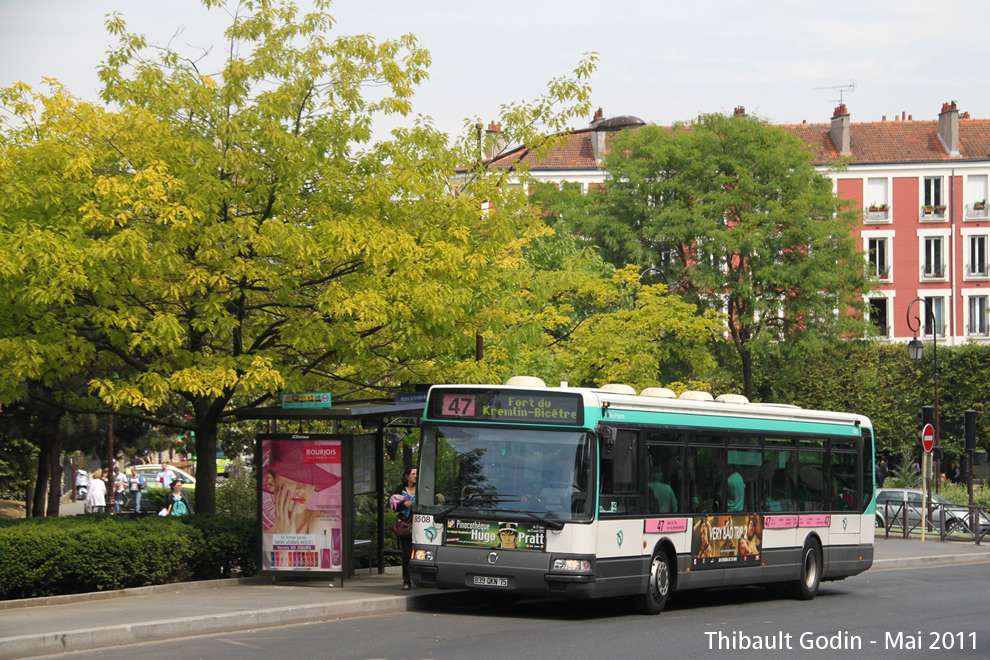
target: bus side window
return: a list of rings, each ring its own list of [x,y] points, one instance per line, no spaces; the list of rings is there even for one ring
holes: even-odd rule
[[[831,489],[834,499],[831,507],[836,510],[861,510],[860,502],[857,466],[857,455],[853,446],[833,440],[830,464]],[[848,447],[852,451],[843,451]]]
[[[601,468],[599,513],[603,515],[626,515],[642,513],[640,503],[641,499],[638,494],[640,481],[638,473],[637,446],[638,432],[619,429],[616,435],[615,445],[610,457],[606,458],[603,453],[601,460]]]
[[[689,449],[689,457],[688,474],[695,480],[691,488],[689,505],[692,512],[705,513],[715,513],[724,511],[726,506],[725,497],[725,448],[714,446],[694,446]]]
[[[762,472],[770,477],[764,496],[764,511],[797,511],[796,492],[797,466],[797,453],[791,446],[791,441],[767,438],[764,460],[767,465]],[[773,464],[773,469],[769,468],[769,464]]]
[[[728,461],[729,465],[727,487],[727,512],[731,513],[744,512],[756,512],[759,499],[760,477],[762,462],[762,449],[758,446],[754,446],[730,448],[728,452]]]
[[[820,441],[802,441],[799,451],[799,463],[797,476],[799,511],[819,511],[826,510],[828,497],[825,480],[825,452],[819,447]]]
[[[647,500],[646,513],[653,514],[661,514],[685,512],[686,509],[680,487],[682,483],[680,453],[682,447],[666,445],[648,445],[648,478],[646,496]]]

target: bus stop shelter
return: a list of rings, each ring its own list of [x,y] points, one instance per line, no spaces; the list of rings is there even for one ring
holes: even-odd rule
[[[356,554],[371,544],[378,572],[383,574],[385,566],[385,504],[387,497],[385,481],[385,444],[388,433],[419,426],[426,398],[426,391],[396,395],[395,400],[383,399],[339,402],[325,407],[262,407],[236,409],[233,414],[240,420],[268,421],[269,433],[259,434],[254,465],[258,473],[258,508],[263,530],[260,548],[262,572],[280,578],[331,577],[343,579],[353,575]],[[313,534],[276,536],[274,543],[264,528],[272,522],[274,489],[265,485],[274,483],[275,471],[314,485],[316,489],[333,487],[333,507],[340,506],[339,520],[334,528]],[[377,529],[375,541],[354,538],[354,497],[362,494],[374,494],[376,503]],[[341,421],[358,421],[362,428],[341,433],[337,429]],[[313,432],[314,422],[330,422],[331,433]],[[328,467],[329,474],[318,467]],[[324,466],[312,465],[324,461]]]

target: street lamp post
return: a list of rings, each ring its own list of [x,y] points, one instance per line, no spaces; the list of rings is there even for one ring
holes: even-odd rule
[[[910,302],[907,312],[907,323],[914,336],[907,346],[910,359],[917,361],[923,359],[924,345],[918,338],[918,333],[922,326],[921,317],[915,316],[913,325],[912,322],[911,311],[915,303],[920,302],[924,305],[926,316],[932,330],[933,350],[934,411],[934,447],[940,447],[939,415],[938,365],[937,360],[937,336],[936,319],[929,303],[919,296]],[[940,492],[940,461],[935,462],[935,476],[936,492]]]
[[[632,294],[632,300],[633,306],[635,309],[636,300],[640,289],[642,285],[642,278],[649,274],[662,274],[662,271],[655,267],[651,266],[646,268],[645,268],[640,272]]]

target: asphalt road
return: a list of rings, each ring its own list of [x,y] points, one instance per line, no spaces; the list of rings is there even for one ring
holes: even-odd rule
[[[630,613],[618,602],[531,600],[452,611],[414,612],[182,639],[57,656],[61,658],[112,658],[149,660],[182,658],[237,659],[325,658],[347,660],[424,658],[445,659],[514,657],[571,660],[583,658],[819,658],[987,658],[990,654],[987,610],[990,591],[990,563],[965,566],[875,571],[837,583],[825,583],[814,602],[793,601],[763,588],[678,593],[666,612],[654,618]]]

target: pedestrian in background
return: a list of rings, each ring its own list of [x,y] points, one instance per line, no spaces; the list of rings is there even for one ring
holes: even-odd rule
[[[127,486],[127,480],[126,475],[121,472],[117,466],[113,468],[114,475],[113,482],[114,504],[116,514],[120,513],[121,509],[125,502]]]
[[[191,502],[187,494],[182,488],[182,481],[178,479],[174,479],[171,483],[171,490],[166,497],[166,515],[171,516],[177,516],[192,515],[194,512]]]
[[[156,479],[163,487],[168,488],[174,479],[176,478],[174,474],[170,469],[167,461],[161,461],[162,470],[157,474]]]
[[[94,472],[90,481],[89,490],[86,502],[90,512],[101,513],[105,512],[107,490],[106,489],[106,484],[103,480],[98,472]]]
[[[142,492],[146,485],[143,477],[138,474],[136,468],[132,468],[129,483],[129,487],[131,496],[134,500],[135,504],[135,513],[140,513],[141,505]]]

